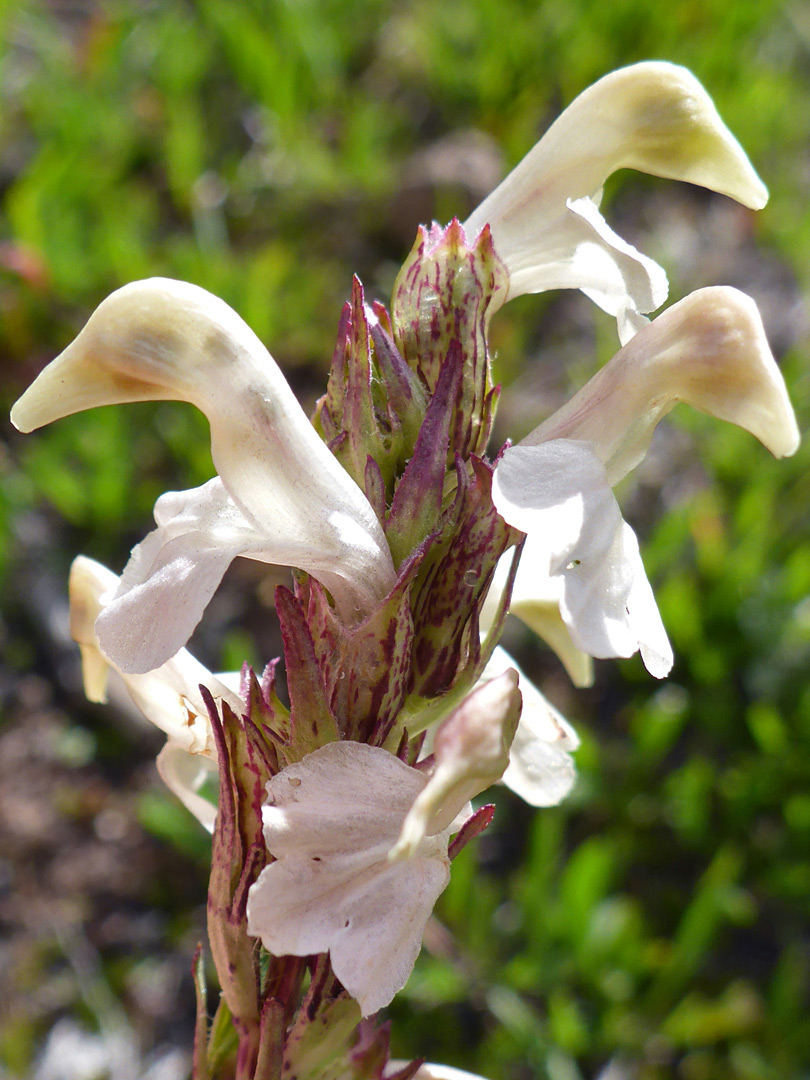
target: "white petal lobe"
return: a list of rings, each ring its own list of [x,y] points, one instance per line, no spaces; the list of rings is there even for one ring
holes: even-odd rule
[[[518,446],[507,449],[496,469],[493,484],[493,499],[497,510],[512,526],[541,539],[533,545],[534,564],[526,567],[527,574],[534,569],[542,586],[549,577],[560,582],[560,613],[576,646],[594,657],[630,656],[641,648],[644,659],[649,658],[659,676],[672,666],[671,651],[643,569],[635,536],[623,520],[603,467],[590,443],[558,439],[535,446]]]

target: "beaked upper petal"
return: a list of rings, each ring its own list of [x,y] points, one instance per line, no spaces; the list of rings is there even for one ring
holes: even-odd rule
[[[503,240],[532,219],[542,220],[559,211],[567,200],[596,195],[611,174],[623,167],[699,185],[726,195],[753,209],[761,209],[767,201],[767,191],[740,145],[723,122],[708,94],[694,75],[685,68],[667,62],[646,61],[611,72],[582,92],[562,113],[533,148],[466,221],[465,228],[473,233],[489,222],[499,255],[510,246]]]
[[[729,196],[752,208],[762,208],[768,193],[736,139],[730,133],[700,82],[687,69],[665,62],[643,62],[608,74],[583,92],[564,111],[534,147],[464,223],[470,237],[489,223],[496,251],[510,273],[509,297],[550,288],[585,287],[579,283],[588,254],[594,260],[588,269],[592,277],[602,264],[604,279],[590,294],[606,310],[621,316],[624,308],[616,296],[616,281],[623,282],[627,309],[637,312],[654,310],[667,294],[664,271],[617,239],[594,209],[588,215],[597,229],[589,248],[582,245],[582,223],[576,224],[565,209],[583,198],[598,201],[605,179],[618,169],[627,168],[701,185]],[[623,336],[629,336],[632,321],[623,321]]]

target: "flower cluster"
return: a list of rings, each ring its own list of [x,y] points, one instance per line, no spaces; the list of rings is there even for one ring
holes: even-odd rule
[[[644,456],[658,421],[680,401],[749,430],[778,457],[796,451],[795,419],[753,301],[732,288],[703,288],[649,321],[668,293],[664,270],[615,234],[599,212],[600,191],[610,173],[624,166],[708,187],[757,209],[768,194],[699,83],[685,69],[646,62],[609,74],[575,100],[518,166],[465,222],[422,229],[395,283],[390,309],[368,301],[358,280],[341,318],[327,390],[310,422],[269,353],[234,311],[195,285],[162,279],[135,282],[113,293],[15,405],[11,418],[23,432],[96,405],[159,399],[190,401],[208,416],[216,476],[198,489],[163,494],[154,507],[156,527],[134,550],[120,577],[86,557],[75,560],[70,583],[72,634],[81,647],[87,697],[103,701],[109,679],[121,683],[139,710],[168,735],[157,764],[166,783],[214,835],[208,931],[226,1006],[238,1034],[237,1076],[296,1075],[331,1078],[463,1076],[440,1066],[388,1063],[386,1031],[363,1020],[388,1003],[407,980],[454,855],[490,822],[492,807],[471,808],[470,801],[500,779],[535,807],[558,803],[574,784],[575,733],[497,644],[510,609],[546,640],[580,686],[590,680],[592,657],[641,655],[652,676],[665,677],[673,658],[632,530],[623,518],[612,489]],[[492,386],[487,331],[493,314],[513,296],[558,288],[578,288],[616,319],[621,349],[575,397],[518,443],[487,454],[500,388]],[[184,648],[228,566],[236,556],[293,568],[290,585],[275,589],[288,699],[276,692],[276,667],[212,676]],[[217,807],[203,793],[215,775],[220,787]],[[197,1062],[207,1054],[203,1005]]]

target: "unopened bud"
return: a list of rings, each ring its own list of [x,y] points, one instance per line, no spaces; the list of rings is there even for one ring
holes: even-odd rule
[[[466,807],[469,800],[501,778],[509,763],[509,751],[519,721],[522,705],[517,672],[511,669],[475,689],[439,727],[434,742],[435,768],[429,782],[417,798],[406,818],[398,841],[389,854],[390,859],[408,857],[415,852],[422,837],[449,827]]]

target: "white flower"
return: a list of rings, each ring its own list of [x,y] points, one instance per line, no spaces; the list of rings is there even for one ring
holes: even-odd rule
[[[427,783],[427,777],[383,749],[353,742],[334,742],[323,747],[273,777],[267,785],[268,800],[263,812],[265,843],[276,861],[267,866],[251,889],[247,908],[249,933],[260,938],[270,953],[305,956],[329,951],[334,972],[367,1016],[385,1006],[406,982],[420,949],[425,923],[449,879],[448,843],[451,829],[450,822],[423,835],[411,859],[392,862],[388,856],[399,835],[405,816]]]
[[[752,208],[762,208],[768,193],[743,151],[720,118],[709,96],[694,76],[684,68],[665,62],[643,62],[608,74],[578,96],[560,116],[530,152],[464,223],[470,237],[489,224],[495,248],[509,273],[508,298],[558,288],[580,288],[604,310],[618,317],[621,340],[628,340],[641,324],[637,313],[653,311],[667,299],[667,280],[663,269],[615,235],[597,208],[605,180],[618,169],[628,168],[704,186],[727,195]]]
[[[663,62],[645,62],[612,72],[585,91],[568,107],[525,158],[464,224],[470,236],[488,224],[496,251],[510,276],[507,298],[554,288],[579,288],[617,319],[624,348],[572,401],[504,455],[496,470],[493,493],[497,509],[508,522],[528,534],[509,609],[544,637],[562,659],[577,686],[593,680],[589,657],[628,656],[639,649],[650,671],[661,677],[671,668],[672,655],[641,561],[635,534],[623,520],[610,488],[644,456],[657,421],[680,400],[747,428],[778,456],[793,453],[799,441],[795,420],[753,301],[732,289],[701,290],[648,325],[641,313],[656,309],[667,296],[664,271],[612,233],[597,208],[603,182],[616,169],[628,167],[709,187],[755,209],[764,206],[768,193],[699,82],[686,69]],[[491,590],[490,608],[496,604],[508,574],[506,557]]]
[[[143,673],[162,664],[185,644],[231,560],[238,555],[299,568],[315,576],[330,590],[345,621],[358,622],[383,599],[396,580],[391,557],[378,521],[368,501],[313,429],[273,359],[240,317],[222,301],[192,284],[157,278],[124,286],[102,303],[74,342],[43,371],[14,407],[11,419],[20,430],[30,431],[57,418],[98,405],[157,399],[187,400],[202,410],[210,422],[212,457],[220,476],[197,490],[164,495],[156,507],[157,529],[136,549],[98,628],[102,648],[121,670]]]
[[[410,768],[387,750],[355,742],[331,742],[278,773],[267,784],[268,800],[262,811],[266,846],[276,861],[266,867],[250,891],[247,910],[249,933],[260,938],[271,954],[304,956],[328,951],[334,972],[367,1016],[387,1004],[405,983],[418,955],[426,922],[449,877],[448,840],[473,814],[468,800],[499,779],[506,768],[521,706],[517,672],[510,669],[476,688],[439,727],[435,735],[433,761],[420,769]]]
[[[737,290],[722,287],[701,290],[682,300],[641,330],[574,398],[517,445],[505,452],[494,473],[493,498],[497,509],[510,524],[529,535],[515,590],[520,603],[529,604],[533,592],[545,603],[554,597],[574,647],[596,657],[629,656],[639,649],[650,673],[662,678],[672,666],[672,653],[643,567],[634,533],[623,520],[611,487],[643,458],[657,422],[680,401],[740,426],[756,435],[778,458],[796,452],[799,434],[781,374],[769,350],[756,304]]]
[[[217,773],[216,752],[208,714],[199,687],[203,684],[217,701],[225,701],[238,716],[244,712],[244,703],[233,688],[234,675],[214,676],[184,648],[158,668],[145,674],[131,674],[120,671],[100,650],[95,625],[107,597],[115,592],[118,577],[98,562],[80,555],[73,561],[69,582],[71,635],[80,646],[85,693],[91,702],[107,701],[109,683],[123,691],[138,713],[166,733],[167,741],[157,758],[157,767],[162,779],[209,832],[213,830],[217,808],[198,792],[203,784]]]

